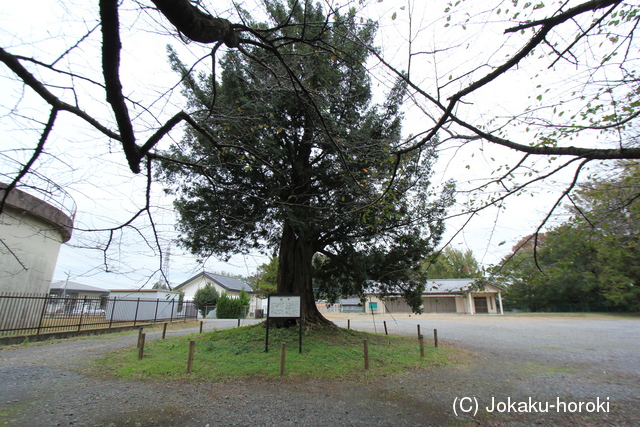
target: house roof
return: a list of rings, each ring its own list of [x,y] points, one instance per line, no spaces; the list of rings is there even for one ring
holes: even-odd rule
[[[50,284],[50,291],[64,291],[66,282],[66,292],[89,293],[99,294],[103,294],[107,295],[111,292],[109,290],[79,283],[70,281],[58,281]]]
[[[350,306],[358,306],[362,305],[360,298],[345,298],[343,299],[339,299],[339,304],[345,306],[345,305]]]
[[[239,292],[244,289],[248,293],[255,293],[252,289],[250,285],[246,283],[239,279],[231,277],[207,272],[203,272],[191,278],[179,285],[174,288],[174,290],[178,290],[183,287],[187,285],[195,279],[202,276],[214,282],[226,290],[232,292]]]
[[[141,300],[174,299],[178,297],[179,293],[172,290],[148,289],[143,288],[141,289],[111,289],[111,295],[120,299],[124,298],[125,299],[134,299],[138,298]]]
[[[439,279],[427,280],[423,294],[429,295],[438,294],[459,294],[461,295],[469,290],[469,287],[478,279],[472,278],[467,279]],[[501,291],[506,290],[501,287],[490,283],[490,286],[494,287]]]

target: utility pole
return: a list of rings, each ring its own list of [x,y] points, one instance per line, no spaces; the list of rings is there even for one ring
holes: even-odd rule
[[[66,298],[67,288],[68,283],[71,271],[68,272],[66,272],[67,277],[64,284],[62,296],[63,300],[64,308],[64,313],[69,315],[69,311],[68,302]]]
[[[64,273],[68,276],[67,277],[65,281],[65,284],[64,284],[62,297],[65,298],[66,298],[67,287],[71,271]]]

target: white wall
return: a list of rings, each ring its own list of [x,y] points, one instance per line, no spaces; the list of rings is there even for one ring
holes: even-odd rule
[[[0,237],[4,244],[0,244],[0,292],[40,293],[48,294],[63,237],[59,230],[55,229],[51,225],[28,214],[17,211],[5,205],[4,211],[0,216]]]

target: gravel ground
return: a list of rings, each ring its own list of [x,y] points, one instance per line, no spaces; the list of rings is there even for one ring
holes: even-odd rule
[[[135,344],[136,335],[106,336],[11,348],[0,352],[0,424],[19,426],[324,426],[334,425],[343,426],[478,426],[640,426],[640,318],[625,319],[601,316],[461,316],[457,315],[377,316],[349,315],[351,328],[383,333],[385,320],[390,333],[416,334],[418,323],[425,338],[432,338],[432,329],[437,328],[440,345],[456,347],[461,356],[455,365],[390,377],[366,379],[358,381],[320,380],[297,382],[286,380],[250,380],[221,383],[206,383],[111,380],[92,376],[89,371],[93,360],[114,349]],[[236,326],[236,321],[206,320],[205,331]],[[330,315],[339,326],[347,326],[347,315]],[[197,332],[197,328],[168,332],[169,336]],[[159,330],[147,331],[147,339],[159,339]],[[551,407],[544,413],[545,404],[556,405],[560,400],[561,412]],[[488,413],[493,401],[497,403],[496,410]],[[582,411],[576,410],[581,401]]]

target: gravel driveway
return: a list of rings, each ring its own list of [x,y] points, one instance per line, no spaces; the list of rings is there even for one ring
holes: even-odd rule
[[[418,323],[427,340],[437,327],[440,345],[458,347],[460,356],[458,364],[398,376],[351,381],[339,380],[317,380],[301,382],[286,380],[249,380],[221,383],[127,381],[98,378],[87,373],[93,360],[114,349],[135,344],[136,335],[109,336],[0,350],[0,425],[27,426],[321,426],[441,426],[527,426],[531,425],[564,426],[640,426],[640,319],[625,319],[601,316],[537,316],[533,315],[481,316],[439,315],[371,317],[341,314],[330,317],[340,326],[350,325],[354,329],[383,332],[385,320],[390,333],[416,334]],[[235,321],[206,320],[205,330],[237,326]],[[169,336],[197,332],[197,328],[168,332]],[[159,338],[160,330],[147,331],[147,339]]]

